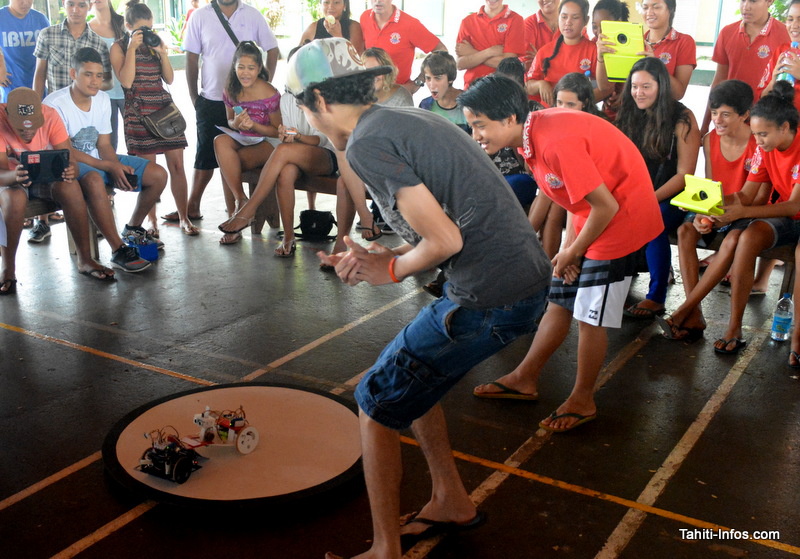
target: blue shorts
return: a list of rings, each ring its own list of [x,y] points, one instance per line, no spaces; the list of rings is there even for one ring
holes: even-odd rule
[[[387,428],[398,430],[408,428],[413,421],[425,415],[467,372],[521,335],[535,332],[544,308],[549,289],[545,288],[531,297],[510,305],[483,310],[469,309],[456,304],[443,296],[424,308],[384,349],[376,362],[356,388],[355,397],[360,408],[371,418]]]
[[[774,242],[769,248],[786,245],[793,245],[797,243],[800,236],[800,220],[795,220],[790,217],[777,217],[775,218],[760,218],[751,220],[754,222],[764,222],[772,228]]]
[[[140,191],[143,183],[143,175],[149,161],[141,157],[125,155],[118,155],[118,160],[124,165],[131,167],[138,178],[138,186],[132,191]],[[78,163],[79,169],[78,180],[82,179],[86,174],[92,171],[97,172],[101,177],[106,185],[111,185],[110,178],[106,172],[95,168],[83,163]]]
[[[697,244],[698,247],[705,248],[711,245],[718,235],[726,236],[730,231],[739,230],[745,230],[752,222],[754,218],[742,218],[721,227],[713,229],[710,233],[702,234]],[[693,223],[697,213],[688,211],[683,223]]]

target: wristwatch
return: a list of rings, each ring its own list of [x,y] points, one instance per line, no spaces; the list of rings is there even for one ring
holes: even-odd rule
[[[414,80],[414,84],[418,86],[418,87],[422,87],[425,85],[425,81],[424,76],[419,76],[418,78]]]

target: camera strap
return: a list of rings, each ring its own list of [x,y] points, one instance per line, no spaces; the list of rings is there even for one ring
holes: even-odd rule
[[[239,41],[229,24],[228,20],[224,17],[218,4],[216,0],[212,0],[211,4],[217,15],[222,25],[233,42],[235,46],[239,46]]]

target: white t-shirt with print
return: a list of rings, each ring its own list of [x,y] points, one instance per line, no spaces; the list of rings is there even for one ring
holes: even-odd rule
[[[75,105],[70,93],[70,87],[66,87],[49,95],[43,100],[43,104],[50,106],[57,110],[68,132],[72,146],[76,149],[98,159],[100,158],[97,148],[97,142],[100,134],[111,134],[111,105],[109,95],[104,91],[100,91],[91,99],[91,107],[89,111],[84,111]]]

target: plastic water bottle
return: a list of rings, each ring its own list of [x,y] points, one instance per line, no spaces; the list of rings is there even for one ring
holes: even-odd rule
[[[791,299],[791,294],[785,293],[778,302],[775,312],[771,330],[771,338],[776,341],[784,341],[789,339],[793,316],[793,303]]]
[[[795,77],[789,72],[782,72],[778,74],[776,79],[779,81],[785,81],[789,82],[793,87],[796,81]],[[798,48],[800,45],[796,40],[791,43],[791,52],[797,56],[798,54]]]

